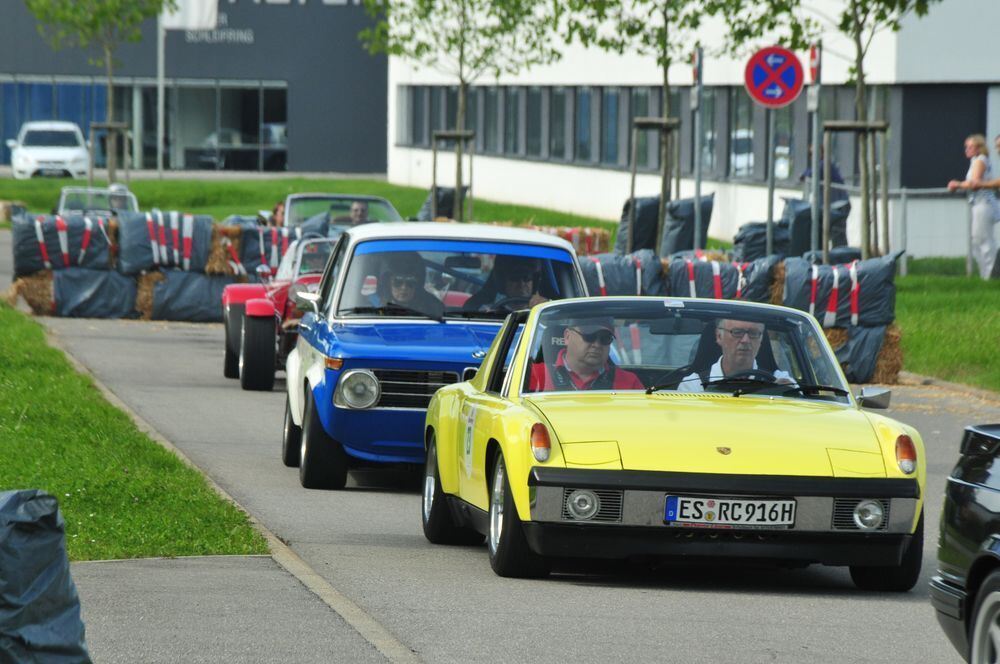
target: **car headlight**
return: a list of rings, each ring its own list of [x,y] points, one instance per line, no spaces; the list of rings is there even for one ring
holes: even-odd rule
[[[355,409],[365,409],[374,406],[380,397],[380,387],[378,381],[371,371],[360,369],[346,371],[338,383],[334,397],[334,405]]]
[[[31,165],[32,161],[31,157],[28,155],[19,153],[14,160],[17,165],[26,167]]]
[[[874,530],[879,528],[882,524],[884,517],[884,510],[880,502],[875,500],[867,499],[859,502],[855,507],[853,513],[853,520],[860,530]]]

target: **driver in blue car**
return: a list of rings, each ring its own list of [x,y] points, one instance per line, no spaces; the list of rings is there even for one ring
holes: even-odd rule
[[[715,340],[722,351],[720,358],[703,374],[693,373],[685,377],[677,387],[677,391],[686,392],[704,392],[703,383],[741,374],[746,374],[748,378],[759,377],[768,381],[773,374],[775,383],[794,385],[794,381],[788,372],[776,369],[773,373],[759,369],[756,359],[763,341],[767,337],[764,323],[727,319],[721,319],[716,322],[715,333]]]
[[[503,310],[512,311],[518,309],[529,308],[549,299],[538,293],[541,269],[536,259],[518,256],[496,255],[493,268],[483,287],[466,301],[463,308],[468,311],[488,311]]]
[[[376,294],[380,305],[399,305],[438,318],[443,315],[443,303],[426,289],[426,264],[419,254],[408,252],[387,253],[388,259],[379,279]]]

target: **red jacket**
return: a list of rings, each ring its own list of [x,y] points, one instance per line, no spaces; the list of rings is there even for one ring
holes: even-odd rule
[[[589,379],[584,379],[567,367],[565,363],[565,348],[559,352],[553,370],[545,362],[532,364],[529,385],[529,391],[536,392],[569,389],[583,390],[602,389],[642,390],[646,387],[634,373],[619,368],[608,361],[603,370]]]

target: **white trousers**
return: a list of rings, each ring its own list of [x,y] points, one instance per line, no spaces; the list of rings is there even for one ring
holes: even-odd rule
[[[978,264],[981,278],[985,280],[990,278],[997,255],[997,246],[994,234],[996,206],[989,202],[977,202],[972,205],[972,224],[971,233],[972,253]]]

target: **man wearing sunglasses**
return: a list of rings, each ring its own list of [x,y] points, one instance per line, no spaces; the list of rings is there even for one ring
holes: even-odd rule
[[[462,308],[468,311],[509,311],[521,308],[530,308],[548,299],[537,292],[541,267],[537,259],[500,254],[496,256],[493,269],[482,289],[470,297]]]
[[[443,312],[443,304],[425,288],[426,266],[422,258],[417,254],[407,252],[389,253],[390,259],[378,282],[378,294],[379,304],[384,305],[396,304],[424,313],[432,317],[440,317]]]
[[[712,381],[758,369],[756,358],[766,334],[764,323],[727,319],[721,319],[716,322],[715,340],[722,351],[721,357],[711,367],[706,376],[694,372],[681,381],[677,389],[682,392],[704,392],[702,383]],[[776,369],[773,373],[777,383],[794,384],[789,373]]]
[[[534,364],[531,368],[529,391],[610,390],[614,389],[631,390],[643,390],[644,386],[635,374],[617,367],[609,358],[610,347],[614,339],[614,324],[611,318],[571,319],[566,326],[563,338],[565,346],[558,354],[552,367],[545,362]]]

